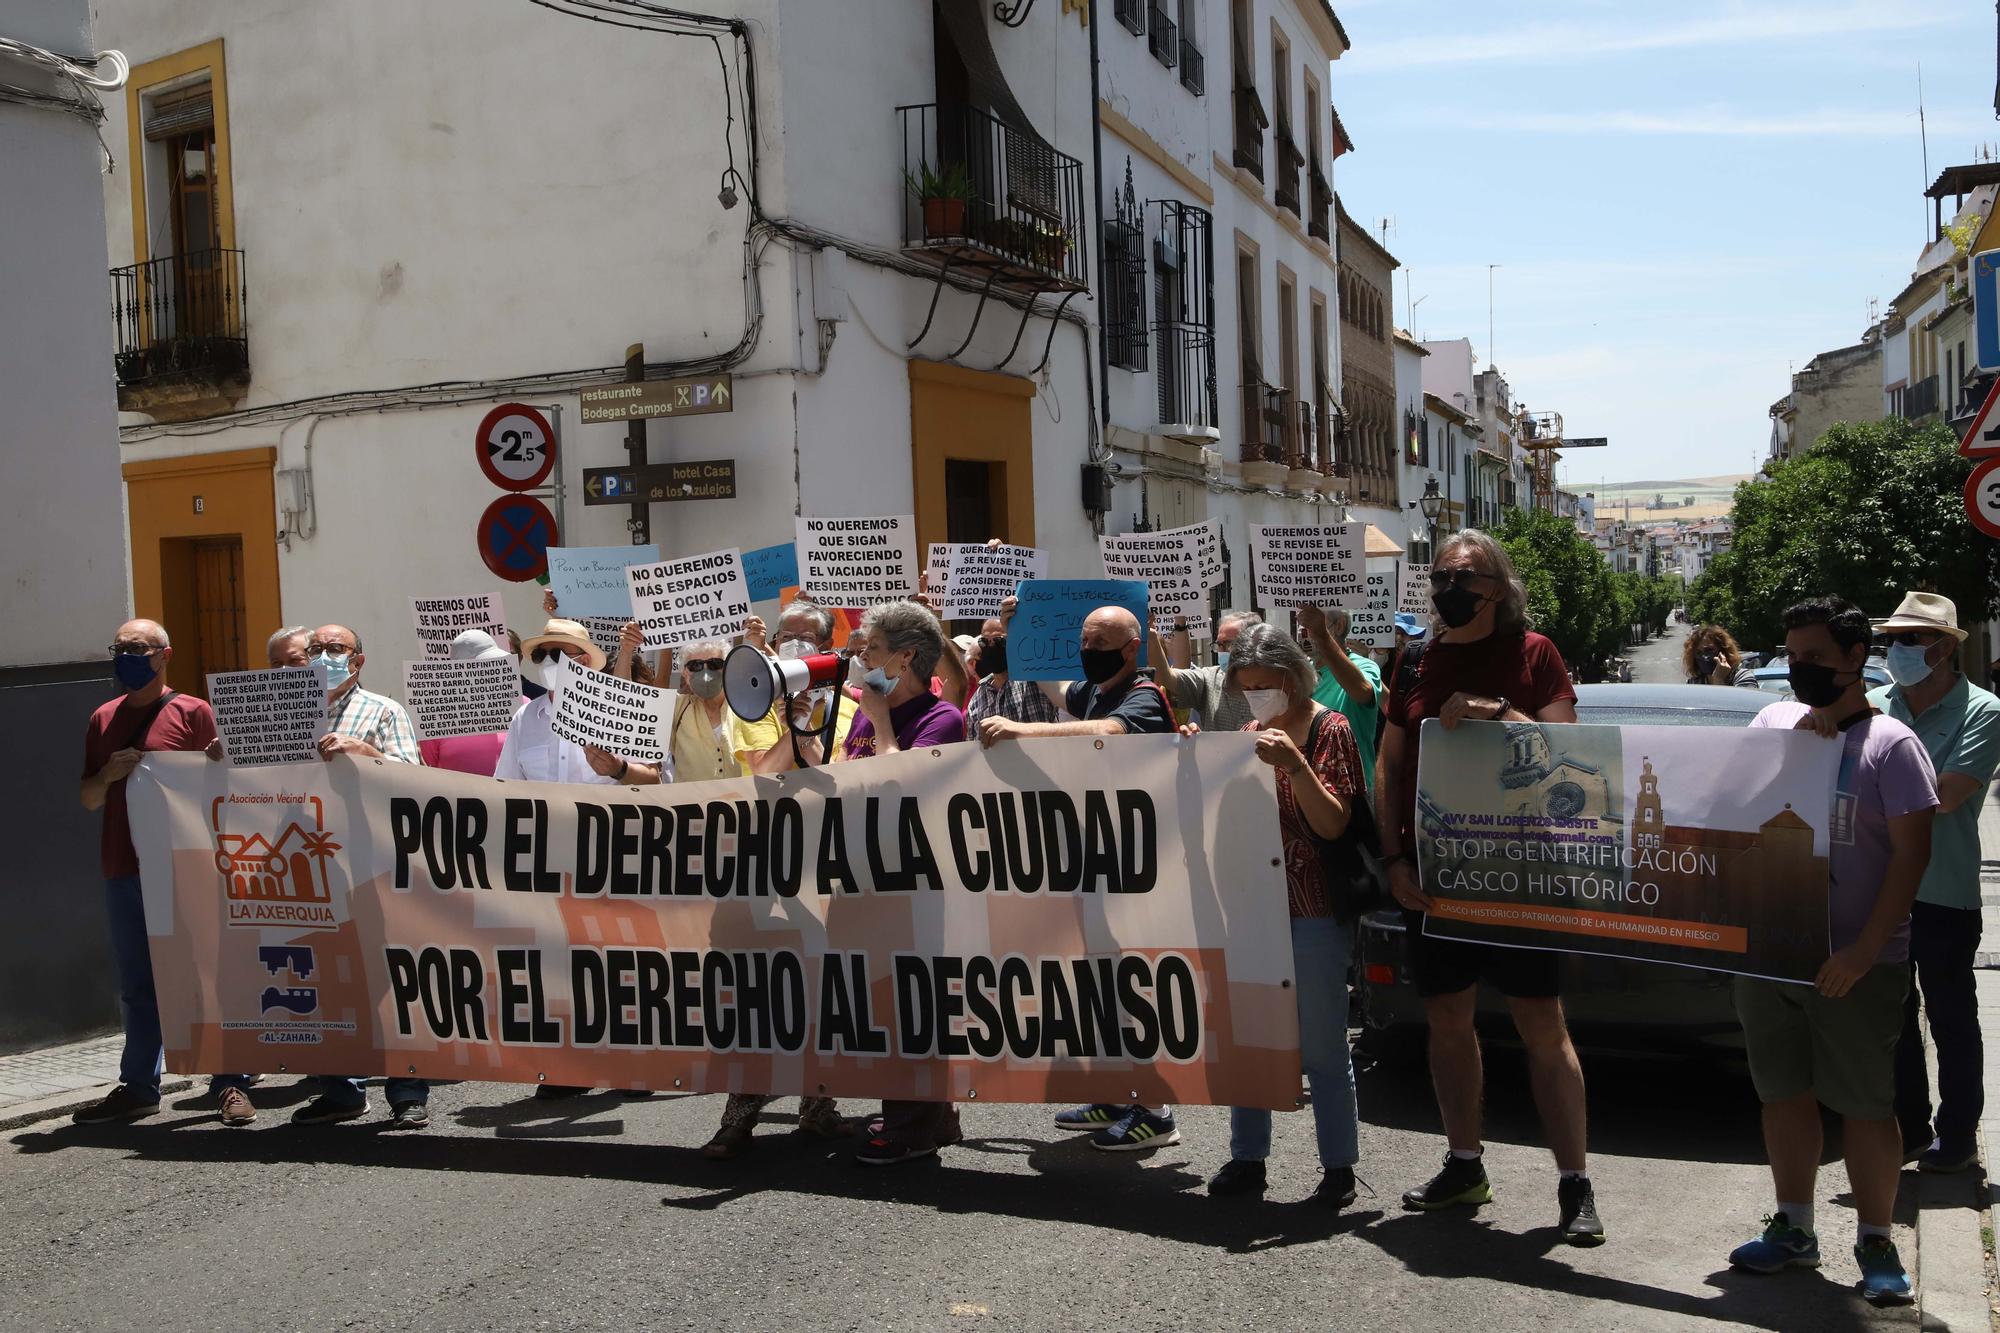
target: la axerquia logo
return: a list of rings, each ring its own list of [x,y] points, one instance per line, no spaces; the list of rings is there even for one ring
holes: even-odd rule
[[[262,798],[284,803],[278,810],[282,821],[276,825],[249,812],[233,810],[230,823],[253,819],[261,828],[225,827],[224,806],[244,799],[240,797],[216,797],[211,806],[215,866],[222,876],[229,927],[332,929],[340,924],[333,903],[330,867],[341,846],[325,827],[323,805],[317,796],[289,797]],[[286,820],[281,816],[295,807],[296,815]]]

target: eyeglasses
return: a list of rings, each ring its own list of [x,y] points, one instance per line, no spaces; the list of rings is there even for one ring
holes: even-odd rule
[[[688,670],[696,672],[719,672],[725,668],[725,660],[718,658],[691,660],[686,663]]]
[[[1879,646],[1929,647],[1937,641],[1938,635],[1933,631],[1907,631],[1882,634],[1875,640]]]
[[[109,645],[107,651],[110,656],[149,656],[163,650],[164,646],[141,641],[125,641]]]
[[[308,656],[323,654],[332,658],[349,657],[355,650],[352,646],[337,642],[323,642],[313,641],[307,643],[305,651]]]
[[[530,656],[532,661],[539,664],[548,661],[555,657],[566,657],[572,655],[563,647],[547,644],[536,646]]]
[[[1482,572],[1467,568],[1454,570],[1435,570],[1430,573],[1429,581],[1433,591],[1442,591],[1448,588],[1469,589],[1476,581],[1492,577]]]

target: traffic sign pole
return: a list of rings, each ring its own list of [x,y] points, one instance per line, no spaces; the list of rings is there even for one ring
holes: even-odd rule
[[[647,421],[642,417],[629,420],[626,444],[629,464],[635,469],[643,468],[648,462],[647,437]],[[628,528],[632,545],[646,545],[651,543],[650,506],[641,500],[631,504]],[[645,379],[644,351],[642,342],[628,346],[625,365],[625,377],[628,382],[639,382]]]

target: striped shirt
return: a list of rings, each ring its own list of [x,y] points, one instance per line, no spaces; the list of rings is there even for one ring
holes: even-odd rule
[[[1052,723],[1058,720],[1057,710],[1039,683],[1010,678],[1005,686],[996,686],[996,676],[990,675],[981,680],[966,709],[969,736],[976,736],[981,719],[991,715],[1014,721],[1034,723]]]
[[[364,690],[357,683],[330,706],[328,716],[329,732],[370,744],[386,758],[418,765],[422,763],[419,747],[410,718],[402,706],[390,698]]]

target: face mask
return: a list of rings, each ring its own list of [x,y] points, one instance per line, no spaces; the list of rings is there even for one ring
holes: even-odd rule
[[[706,700],[718,697],[723,691],[723,682],[721,673],[712,669],[692,670],[688,673],[690,690],[696,697]]]
[[[1244,690],[1245,696],[1256,720],[1263,723],[1268,723],[1284,712],[1289,706],[1289,692],[1281,689]]]
[[[338,689],[348,681],[352,674],[352,654],[345,654],[334,656],[323,652],[313,656],[308,664],[317,667],[323,667],[326,673],[327,687],[329,693]]]
[[[1085,678],[1093,684],[1103,684],[1118,676],[1125,669],[1125,654],[1123,649],[1091,649],[1085,648],[1080,651],[1081,668]]]
[[[149,685],[158,674],[152,664],[152,654],[128,654],[120,653],[114,657],[114,674],[122,688],[128,691],[136,691]]]
[[[1702,653],[1697,655],[1695,659],[1696,675],[1705,678],[1713,674],[1718,659],[1711,653]]]
[[[1927,648],[1920,646],[1893,645],[1889,648],[1886,655],[1886,668],[1893,681],[1899,686],[1907,688],[1920,684],[1930,676],[1934,669],[1927,659]]]
[[[538,681],[524,674],[521,678],[521,688],[523,696],[529,700],[537,699],[548,693],[547,689]]]
[[[559,694],[567,678],[566,658],[552,657],[534,667],[544,688],[551,695]]]
[[[889,677],[881,668],[877,667],[866,671],[862,678],[862,684],[873,693],[886,696],[892,693],[900,685],[901,676]]]
[[[814,648],[805,641],[792,639],[778,645],[776,653],[779,660],[797,660],[813,654]]]
[[[1792,693],[1798,701],[1814,708],[1828,707],[1840,698],[1847,687],[1837,683],[1836,678],[1841,672],[1834,667],[1793,661],[1790,666],[1788,675]]]
[[[978,655],[978,670],[985,674],[1006,674],[1008,667],[1006,637],[1002,635],[981,640]]]
[[[1440,618],[1447,627],[1454,629],[1463,627],[1476,618],[1484,600],[1475,592],[1467,588],[1453,586],[1433,594],[1432,600]]]
[[[1231,654],[1229,650],[1222,649],[1217,651],[1217,664],[1219,668],[1226,672],[1229,666]]]

